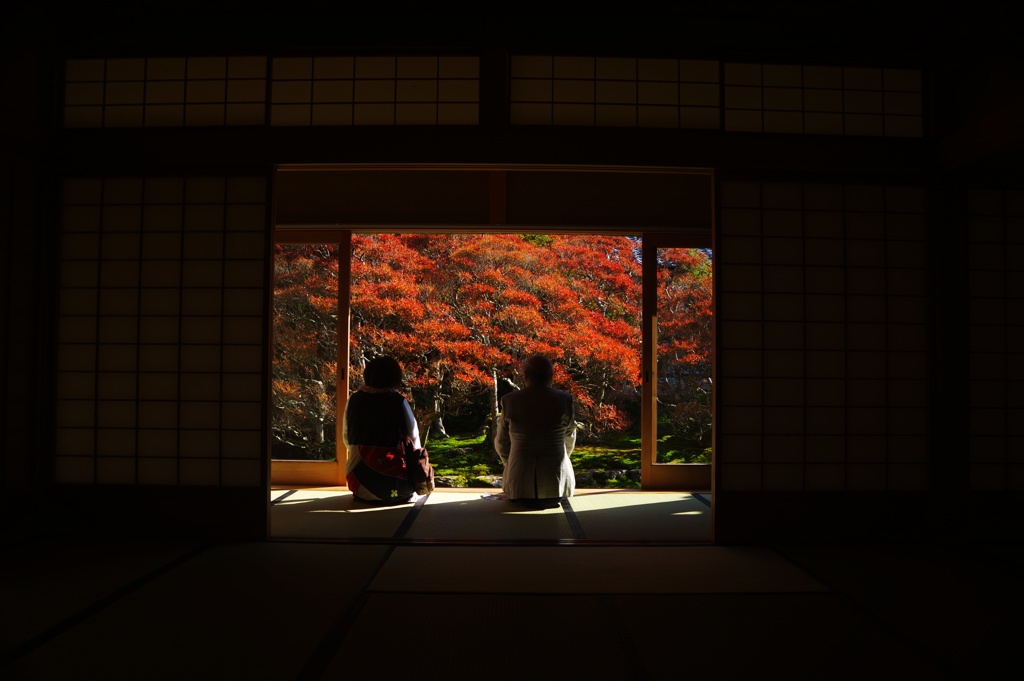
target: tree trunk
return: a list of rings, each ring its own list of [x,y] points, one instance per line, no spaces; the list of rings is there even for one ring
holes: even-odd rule
[[[432,425],[442,437],[449,437],[444,426],[442,417],[438,414]]]
[[[490,417],[486,420],[483,432],[484,437],[480,447],[485,451],[490,451],[498,459],[493,443],[498,413],[498,381],[496,369],[492,369],[493,386],[491,412]]]
[[[498,382],[496,369],[492,369],[493,385],[492,402],[491,417],[492,424],[497,417],[499,405],[498,400]]]
[[[439,397],[435,396],[433,406],[433,414],[430,423],[430,427],[438,432],[441,437],[449,437],[444,426],[441,408],[442,405]]]

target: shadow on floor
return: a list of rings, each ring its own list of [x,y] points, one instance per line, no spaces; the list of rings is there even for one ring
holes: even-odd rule
[[[499,494],[480,490],[439,490],[418,501],[396,506],[375,506],[358,501],[343,487],[273,490],[271,497],[271,536],[276,539],[295,538],[349,540],[429,541],[440,540],[570,542],[612,541],[616,542],[711,543],[711,494],[679,492],[641,492],[633,490],[596,490],[584,492],[555,504],[533,506],[509,501]]]

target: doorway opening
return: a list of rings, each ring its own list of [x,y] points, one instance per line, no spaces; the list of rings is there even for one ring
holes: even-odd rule
[[[709,508],[712,489],[714,411],[713,294],[709,173],[610,173],[543,173],[543,185],[533,173],[401,170],[394,172],[334,170],[300,170],[279,186],[275,253],[272,487],[343,487],[345,456],[339,422],[351,390],[358,388],[363,364],[375,354],[395,354],[406,368],[407,389],[440,479],[461,489],[500,484],[500,462],[488,440],[488,422],[497,396],[516,387],[518,360],[533,350],[554,355],[559,378],[584,407],[575,466],[585,491],[698,491]],[[610,208],[597,212],[579,197],[592,192],[591,205],[609,192],[608,177],[625,192],[642,222],[673,221],[678,228],[624,227],[626,220]],[[277,339],[284,338],[293,355],[285,358]],[[470,212],[488,217],[467,225]],[[483,191],[488,201],[473,201],[473,192]],[[427,177],[429,199],[417,179]],[[457,196],[437,196],[453,185]],[[513,216],[517,204],[531,215]],[[462,220],[443,219],[457,212]]]
[[[642,484],[643,376],[642,365],[643,240],[640,235],[448,233],[374,233],[346,235],[351,247],[344,251],[340,243],[276,244],[274,266],[274,341],[272,375],[272,458],[276,461],[338,462],[339,397],[359,388],[364,365],[374,357],[386,354],[396,357],[406,370],[404,392],[415,410],[423,442],[431,452],[440,484],[447,487],[500,487],[502,468],[492,446],[492,426],[501,396],[519,386],[518,366],[529,353],[544,353],[556,361],[555,385],[575,395],[578,445],[572,456],[579,488],[640,489]],[[712,260],[710,248],[656,248],[654,254],[656,314],[655,464],[710,464],[712,419]],[[339,272],[349,271],[348,296],[339,295]],[[348,334],[339,337],[339,319],[347,319]]]

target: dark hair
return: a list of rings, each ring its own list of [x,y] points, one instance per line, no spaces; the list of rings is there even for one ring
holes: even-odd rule
[[[391,357],[385,356],[373,359],[365,366],[363,374],[365,384],[370,387],[379,388],[397,388],[401,386],[403,381],[403,370],[398,361]]]
[[[523,363],[522,370],[525,380],[543,385],[548,385],[552,382],[553,376],[553,363],[545,355],[536,354],[527,358]]]

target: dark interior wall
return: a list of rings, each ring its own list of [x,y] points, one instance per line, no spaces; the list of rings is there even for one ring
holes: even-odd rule
[[[37,206],[36,201],[40,183],[37,174],[21,160],[8,158],[3,165],[0,181],[3,185],[0,195],[0,236],[0,305],[3,311],[3,321],[0,327],[0,383],[3,391],[0,397],[0,425],[3,429],[2,448],[2,488],[5,494],[20,496],[45,479],[45,449],[40,421],[41,385],[36,379],[46,365],[41,347],[43,317],[38,311],[48,305],[41,273]]]
[[[45,396],[37,375],[46,370],[45,340],[49,330],[43,310],[49,307],[51,289],[46,280],[46,248],[51,245],[45,228],[52,216],[47,212],[50,177],[45,140],[49,129],[49,93],[44,76],[47,61],[31,48],[29,40],[6,32],[0,69],[0,88],[7,94],[0,99],[0,307],[3,311],[0,335],[0,484],[5,496],[17,506],[49,478],[41,405]]]
[[[1019,303],[1018,213],[1013,199],[1024,185],[1016,168],[1024,135],[1013,115],[1021,103],[1019,57],[1003,49],[973,53],[962,62],[948,56],[949,34],[934,43],[919,28],[920,16],[867,15],[860,5],[846,35],[792,30],[787,39],[760,31],[754,40],[719,43],[690,23],[682,32],[695,40],[679,45],[679,33],[610,43],[600,33],[565,35],[552,26],[533,32],[484,25],[446,46],[493,55],[511,43],[544,53],[621,50],[647,54],[684,52],[701,57],[824,63],[893,62],[927,67],[930,129],[925,139],[862,139],[672,130],[513,128],[489,113],[480,122],[498,127],[470,131],[373,127],[362,130],[210,129],[87,131],[70,135],[52,128],[63,55],[139,54],[308,52],[312,42],[301,38],[270,40],[236,31],[225,43],[211,23],[207,43],[153,43],[150,33],[115,32],[113,22],[94,32],[72,30],[83,9],[48,24],[37,15],[30,27],[44,29],[5,43],[4,151],[3,364],[4,489],[49,491],[52,451],[47,412],[52,279],[40,272],[37,259],[23,259],[13,253],[36,253],[54,238],[58,174],[151,177],[216,170],[223,175],[266,173],[277,162],[548,163],[701,167],[765,183],[916,184],[927,194],[928,245],[933,287],[929,304],[938,335],[931,336],[929,482],[926,490],[867,490],[863,494],[779,487],[779,483],[719,492],[717,517],[723,539],[819,540],[846,535],[868,538],[937,535],[949,528],[995,540],[1019,535],[1021,480],[1018,465],[1019,379],[1013,372],[1021,352],[1019,328],[1012,313]],[[77,488],[66,501],[97,506],[100,517],[116,507],[97,501],[121,498],[180,531],[200,532],[205,511],[189,518],[179,510],[186,500],[224,520],[216,532],[259,531],[260,522],[238,518],[224,510],[259,503],[246,490]],[[386,35],[349,28],[313,50],[410,51],[445,48],[445,35],[408,30]],[[1000,233],[986,232],[977,252],[1000,251],[999,263],[971,260],[978,280],[998,271],[1002,287],[965,294],[963,284],[946,275],[962,266],[965,243],[997,219]],[[979,321],[973,337],[967,331],[975,303],[991,308],[996,299],[1004,316]],[[1001,192],[1001,212],[992,213],[992,200],[980,202],[972,220],[970,191]],[[973,369],[968,347],[991,367],[993,354],[1002,376]],[[879,40],[866,39],[863,32],[887,18],[893,23]],[[998,349],[976,344],[995,330],[1003,341]]]
[[[515,168],[456,170],[361,168],[318,169],[314,170],[288,169],[277,172],[275,204],[276,226],[286,230],[294,227],[420,225],[428,228],[501,226],[550,229],[627,229],[633,231],[710,231],[713,223],[712,173],[669,169],[664,172],[632,172],[619,168],[593,169],[589,171]]]

